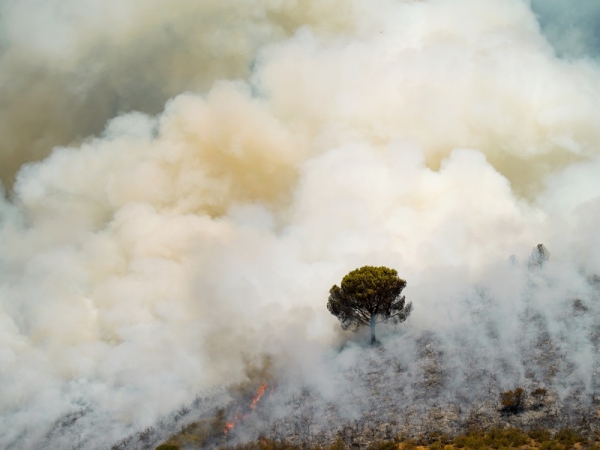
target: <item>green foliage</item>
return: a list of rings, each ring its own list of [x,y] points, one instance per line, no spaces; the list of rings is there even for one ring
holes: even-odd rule
[[[452,443],[453,439],[449,436],[445,434],[435,431],[434,431],[427,434],[427,442],[430,443],[430,447],[435,444],[440,444],[442,449],[446,444],[448,444]]]
[[[369,446],[367,450],[398,450],[398,444],[392,441],[377,441]]]
[[[500,394],[501,407],[502,411],[513,414],[515,414],[523,411],[524,407],[525,397],[525,390],[519,387],[512,391],[507,391]]]
[[[499,449],[518,447],[528,444],[530,440],[529,436],[518,429],[514,428],[503,429],[499,428],[494,428],[487,431],[474,431],[466,435],[459,436],[454,439],[454,443],[455,447],[459,448],[480,449],[484,448]]]
[[[564,428],[557,432],[553,438],[550,431],[544,428],[539,428],[529,431],[529,436],[536,441],[537,447],[543,450],[566,450],[575,447],[576,444],[585,442],[585,438],[576,431],[570,428]],[[596,442],[593,445],[589,446],[589,450],[595,450],[600,447]]]
[[[406,286],[406,281],[398,277],[396,270],[385,267],[364,266],[349,273],[342,279],[341,286],[334,285],[330,290],[330,294],[327,306],[328,310],[340,320],[343,329],[353,328],[357,329],[362,326],[370,326],[372,333],[372,343],[375,343],[374,327],[376,323],[389,320],[395,323],[402,322],[408,317],[412,309],[412,303],[405,303],[405,297],[401,295],[402,291]]]
[[[540,443],[551,440],[551,433],[545,428],[537,428],[529,431],[529,436],[537,442]]]
[[[458,448],[463,448],[467,446],[468,441],[468,437],[463,435],[461,436],[459,436],[454,439],[454,446]]]
[[[578,433],[574,430],[570,428],[563,428],[555,435],[555,439],[561,443],[566,446],[572,446],[577,443],[584,441],[584,438]]]
[[[410,439],[403,442],[402,443],[402,449],[405,450],[415,450],[417,446],[414,440],[413,440]]]
[[[157,447],[156,450],[180,450],[180,447],[176,445],[164,444]]]
[[[554,440],[549,440],[551,441],[546,441],[541,443],[539,447],[542,450],[566,450],[566,448],[563,444],[559,442]]]
[[[484,447],[484,442],[483,437],[476,434],[472,434],[465,436],[458,436],[454,441],[454,445],[459,448],[480,449]]]
[[[516,428],[502,429],[496,428],[489,431],[486,436],[486,445],[493,448],[512,447],[516,447],[528,444],[530,440],[529,436]]]
[[[572,429],[567,428],[560,430],[553,439],[550,432],[543,428],[532,430],[526,433],[517,428],[494,428],[488,430],[474,429],[467,434],[455,437],[452,445],[445,445],[445,441],[450,442],[450,438],[445,435],[431,433],[428,437],[431,443],[429,445],[423,444],[426,449],[433,450],[454,450],[458,449],[489,450],[531,449],[538,448],[542,450],[568,450],[574,447],[577,443],[584,442],[584,438]],[[308,443],[294,444],[264,438],[250,443],[242,444],[232,447],[225,447],[221,450],[343,450],[347,448],[341,438],[325,449]],[[404,435],[393,441],[377,441],[370,445],[366,450],[415,450],[418,446],[419,442]],[[600,446],[596,442],[592,445],[582,447],[590,450],[600,450]]]
[[[221,447],[222,450],[228,449],[231,450],[324,450],[319,446],[315,446],[297,445],[285,442],[285,441],[274,440],[265,438],[261,438],[256,441],[237,445],[232,447]],[[344,450],[345,447],[339,439],[338,442],[332,445],[329,449],[336,450]]]

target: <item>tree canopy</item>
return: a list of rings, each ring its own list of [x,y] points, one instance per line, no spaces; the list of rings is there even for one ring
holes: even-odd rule
[[[412,303],[406,303],[405,297],[401,295],[402,291],[406,286],[406,281],[398,277],[396,270],[385,267],[364,266],[349,273],[342,279],[340,286],[335,285],[331,288],[327,306],[328,310],[340,320],[343,329],[357,329],[363,326],[370,326],[371,332],[371,345],[375,344],[377,340],[375,334],[375,324],[390,320],[395,323],[403,322],[408,317],[412,310]]]
[[[540,267],[541,268],[550,257],[550,251],[541,243],[532,249],[531,255],[528,262],[528,268]]]

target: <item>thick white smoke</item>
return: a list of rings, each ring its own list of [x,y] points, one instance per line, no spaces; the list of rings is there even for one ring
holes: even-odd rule
[[[332,386],[319,356],[346,338],[325,307],[328,289],[348,271],[365,264],[394,266],[409,283],[405,293],[416,309],[406,326],[412,332],[435,330],[444,334],[458,371],[471,359],[494,352],[524,371],[514,349],[520,316],[531,307],[546,314],[551,333],[573,332],[560,316],[562,302],[591,293],[586,277],[600,272],[598,225],[600,221],[600,67],[591,60],[566,61],[557,58],[526,1],[516,0],[347,1],[293,2],[153,2],[127,1],[111,2],[2,2],[7,37],[0,72],[4,80],[13,80],[21,58],[49,72],[38,87],[53,98],[49,110],[44,95],[2,82],[12,102],[5,113],[71,126],[72,100],[113,91],[126,98],[150,97],[148,110],[172,96],[159,114],[125,113],[111,119],[102,133],[73,146],[57,147],[41,161],[20,166],[14,185],[0,205],[0,447],[35,449],[55,438],[56,420],[78,411],[91,411],[76,435],[90,448],[103,448],[181,404],[197,392],[241,379],[245,357],[268,352],[301,372],[295,375],[328,391]],[[577,372],[589,390],[596,358],[590,345],[574,343]],[[543,274],[524,265],[533,246],[542,241],[553,252]],[[26,120],[7,130],[11,147],[31,140]],[[461,302],[480,302],[485,298],[495,299],[480,309],[490,315],[473,323]],[[57,90],[48,82],[75,73],[82,84]],[[129,56],[157,49],[156,65],[137,64]],[[87,125],[108,117],[91,103],[84,103]],[[0,158],[21,163],[35,157],[3,147]],[[154,30],[158,23],[176,37],[166,43]],[[512,253],[522,262],[515,268],[506,262]],[[72,140],[89,125],[63,135]],[[494,342],[485,340],[490,328],[496,327]],[[81,71],[82,58],[89,62],[90,74]],[[161,85],[161,96],[147,89]],[[581,329],[596,326],[592,318]],[[467,352],[469,342],[480,350]]]
[[[218,79],[246,77],[251,73],[253,60],[263,46],[291,35],[300,27],[307,25],[317,33],[325,35],[354,27],[352,3],[337,0],[295,1],[266,0],[238,2],[210,0],[162,0],[150,2],[138,0],[0,0],[0,109],[0,180],[11,185],[21,164],[47,156],[53,146],[69,144],[101,131],[108,120],[119,114],[135,110],[151,114],[159,114],[167,100],[187,90],[206,90]]]

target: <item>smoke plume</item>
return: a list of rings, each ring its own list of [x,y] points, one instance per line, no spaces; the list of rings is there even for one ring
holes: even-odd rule
[[[407,324],[382,334],[409,366],[420,358],[407,337],[435,331],[452,368],[449,392],[462,391],[467,369],[478,361],[492,371],[502,365],[507,389],[525,378],[527,353],[542,332],[561,343],[553,350],[569,354],[570,369],[559,373],[563,396],[575,385],[587,394],[596,393],[598,293],[593,281],[600,270],[600,68],[593,57],[562,59],[549,42],[528,2],[519,0],[340,1],[157,1],[5,0],[0,2],[0,177],[5,185],[0,207],[0,447],[38,450],[57,442],[63,447],[105,448],[134,431],[145,428],[198,393],[241,380],[246,359],[271,353],[282,380],[311,385],[330,398],[344,399],[343,373],[359,351],[360,336],[344,334],[325,307],[329,288],[351,270],[366,264],[392,266],[409,282],[405,294],[415,309]],[[553,254],[543,265],[531,265],[530,250],[542,241]],[[588,314],[573,317],[572,304],[578,298]]]

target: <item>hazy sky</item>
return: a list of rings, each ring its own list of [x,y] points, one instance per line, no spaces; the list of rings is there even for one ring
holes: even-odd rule
[[[536,13],[542,27],[542,31],[561,57],[570,58],[588,57],[597,58],[600,54],[600,4],[593,0],[579,0],[574,2],[565,0],[532,0],[532,9]]]

